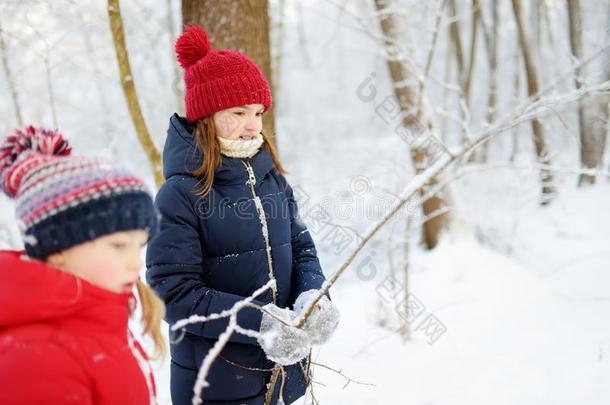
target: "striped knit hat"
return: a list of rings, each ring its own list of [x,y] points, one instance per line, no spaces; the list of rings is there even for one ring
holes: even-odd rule
[[[187,120],[192,123],[202,118],[210,116],[219,111],[233,107],[251,104],[262,104],[266,112],[272,105],[272,95],[269,83],[258,66],[248,57],[236,51],[228,49],[220,50],[212,49],[206,31],[198,26],[189,26],[177,40],[175,44],[175,50],[178,62],[185,70],[184,76],[186,93],[185,100]]]
[[[71,147],[59,132],[29,126],[23,129],[15,129],[0,142],[0,189],[16,202],[16,213],[28,256],[43,260],[49,255],[114,232],[132,230],[146,230],[152,236],[157,226],[157,217],[150,194],[142,180],[101,160],[71,155]]]

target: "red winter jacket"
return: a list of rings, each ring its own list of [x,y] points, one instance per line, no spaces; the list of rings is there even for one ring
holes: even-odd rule
[[[147,405],[155,403],[153,378],[144,352],[128,332],[129,301],[133,299],[131,294],[117,294],[98,288],[83,280],[38,261],[30,260],[17,251],[0,251],[0,405],[23,404],[72,404]]]

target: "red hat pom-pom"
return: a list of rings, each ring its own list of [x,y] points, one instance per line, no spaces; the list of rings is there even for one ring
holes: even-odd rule
[[[71,151],[71,147],[68,141],[57,131],[37,127],[29,126],[22,129],[15,129],[4,138],[0,143],[0,189],[10,197],[14,196],[19,185],[17,180],[13,181],[11,175],[15,167],[15,163],[23,156],[30,153],[35,153],[43,155],[62,156],[70,155]]]
[[[176,41],[175,46],[175,50],[178,62],[185,69],[193,65],[202,58],[210,51],[211,47],[206,31],[198,26],[189,26],[181,36]]]

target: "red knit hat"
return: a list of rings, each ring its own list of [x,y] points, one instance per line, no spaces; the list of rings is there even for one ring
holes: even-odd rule
[[[175,47],[178,62],[185,70],[185,82],[186,94],[185,98],[187,121],[193,122],[228,108],[250,104],[263,104],[265,111],[272,106],[272,96],[269,84],[259,67],[248,57],[236,51],[228,49],[222,50],[216,50],[212,49],[206,32],[200,26],[189,26],[176,42]]]

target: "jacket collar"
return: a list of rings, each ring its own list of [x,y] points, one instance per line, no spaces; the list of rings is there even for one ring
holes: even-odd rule
[[[132,294],[117,294],[95,286],[77,277],[39,261],[27,257],[24,251],[0,251],[0,323],[0,329],[25,325],[41,322],[56,322],[66,325],[71,329],[102,330],[126,339],[130,307],[130,300],[135,304],[135,300]]]
[[[192,134],[194,127],[183,117],[174,114],[170,119],[163,154],[164,175],[165,179],[175,175],[188,175],[202,164],[202,156],[193,139]],[[249,163],[252,167],[255,176],[258,182],[274,167],[271,155],[266,150],[262,149],[250,158],[233,158],[221,155],[222,161],[221,166],[215,171],[214,184],[244,184],[248,179],[248,174],[242,161]]]

